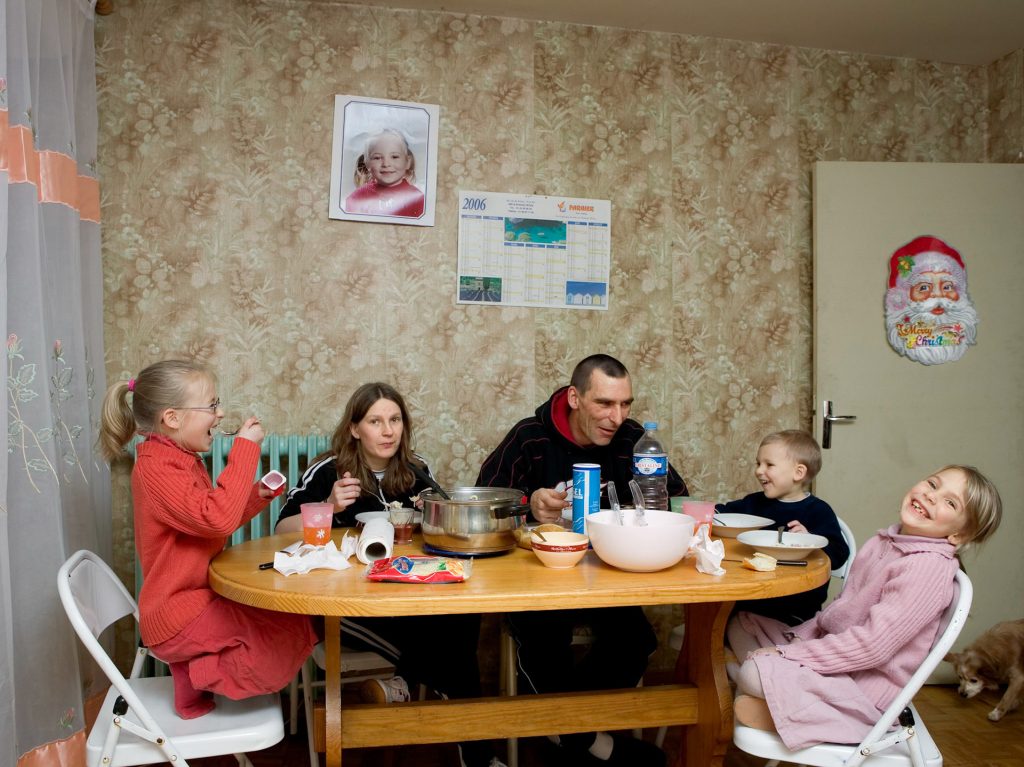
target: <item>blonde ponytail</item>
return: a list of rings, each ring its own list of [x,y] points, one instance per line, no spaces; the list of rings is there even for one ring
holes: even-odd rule
[[[102,403],[100,427],[98,442],[101,453],[107,461],[112,461],[121,455],[124,447],[136,432],[136,425],[131,406],[127,403],[127,396],[130,390],[129,381],[117,381],[109,387]]]

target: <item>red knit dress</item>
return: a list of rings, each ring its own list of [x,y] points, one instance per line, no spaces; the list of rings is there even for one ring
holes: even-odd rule
[[[184,719],[199,716],[213,708],[212,692],[237,700],[279,690],[293,678],[317,640],[309,617],[252,608],[220,597],[208,586],[208,564],[224,547],[232,531],[258,514],[268,501],[260,498],[254,480],[261,452],[257,443],[237,437],[215,489],[199,456],[156,434],[138,447],[132,478],[136,547],[144,578],[138,601],[142,639],[155,656],[168,663],[175,683],[175,708]]]

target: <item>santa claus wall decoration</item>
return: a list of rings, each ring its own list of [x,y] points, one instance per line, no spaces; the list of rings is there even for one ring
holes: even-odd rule
[[[890,258],[888,289],[886,295],[886,326],[889,343],[896,352],[922,364],[930,365],[959,360],[975,342],[978,317],[967,291],[967,275],[963,260],[959,252],[940,239],[932,236],[920,236],[895,251]]]

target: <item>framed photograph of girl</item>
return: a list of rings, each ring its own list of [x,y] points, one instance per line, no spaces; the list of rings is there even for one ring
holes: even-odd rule
[[[436,195],[439,106],[344,95],[335,96],[335,110],[329,212],[330,219],[423,226],[434,226]]]

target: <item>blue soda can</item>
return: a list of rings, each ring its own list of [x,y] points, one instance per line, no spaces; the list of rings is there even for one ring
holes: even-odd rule
[[[582,534],[587,534],[585,518],[588,514],[597,513],[600,509],[600,465],[591,463],[578,463],[573,465],[573,531]]]

